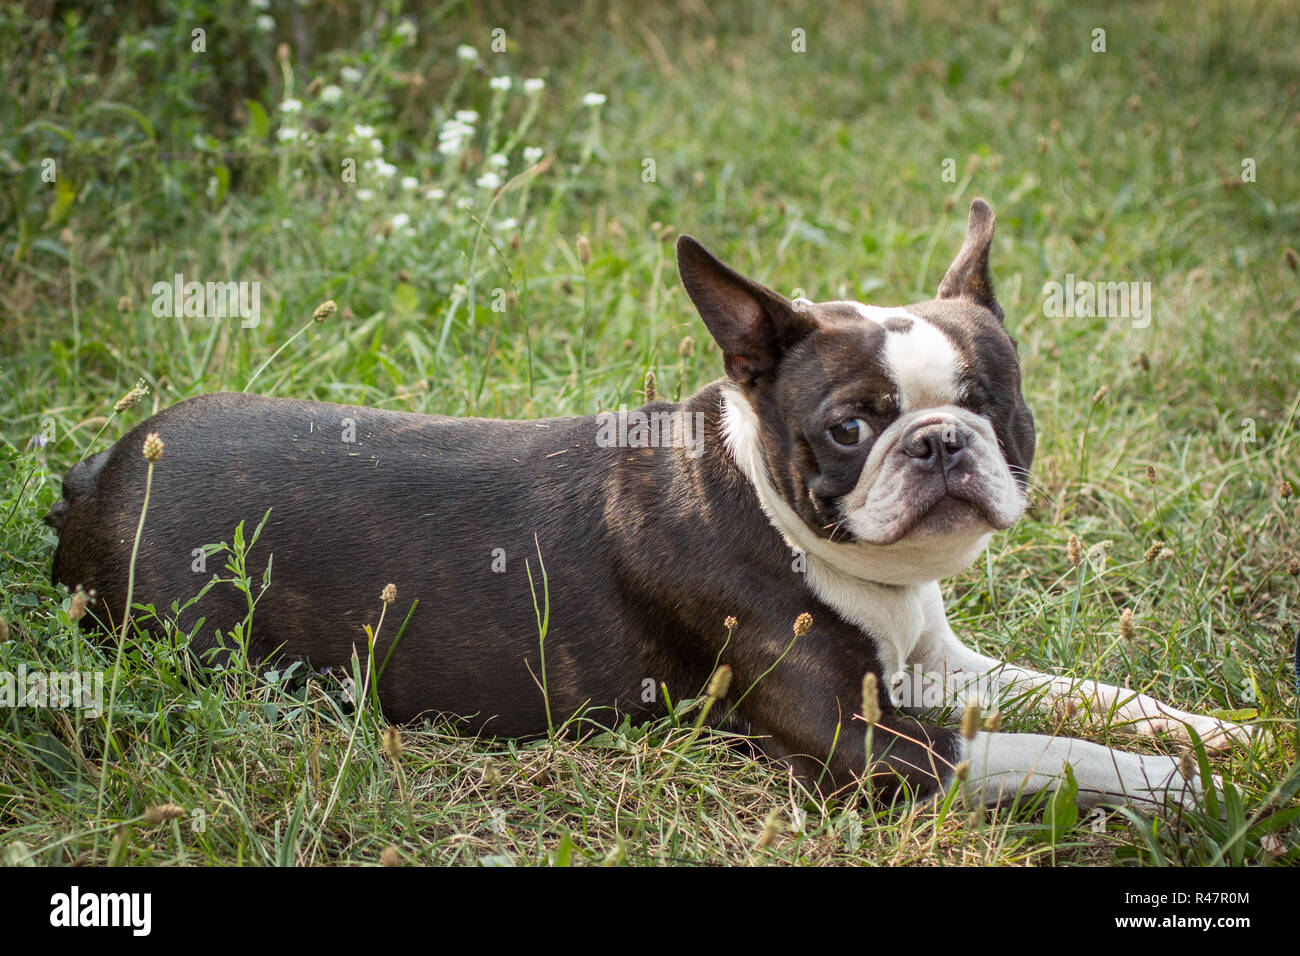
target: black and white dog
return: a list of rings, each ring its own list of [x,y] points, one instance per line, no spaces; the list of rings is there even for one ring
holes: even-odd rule
[[[925,796],[947,787],[960,764],[982,801],[1052,788],[1069,762],[1083,803],[1193,799],[1200,786],[1171,757],[1134,755],[1076,739],[982,731],[973,738],[908,714],[924,704],[964,705],[973,687],[993,706],[1010,695],[1069,701],[1087,715],[1149,733],[1195,731],[1213,747],[1246,737],[1246,729],[1179,711],[1132,691],[1009,667],[964,646],[946,621],[938,580],[964,568],[1021,515],[1035,440],[1014,343],[1005,330],[988,271],[994,214],[978,199],[971,206],[966,240],[932,300],[900,308],[788,299],[730,270],[689,236],[676,246],[681,280],[724,356],[726,375],[679,404],[655,402],[638,411],[632,428],[610,428],[609,416],[520,421],[443,418],[301,401],[215,393],[179,403],[136,427],[113,447],[72,467],[48,521],[61,531],[53,569],[55,581],[97,589],[102,622],[123,613],[129,560],[145,487],[144,437],[157,431],[167,447],[157,466],[136,571],[135,600],[162,608],[194,594],[210,574],[195,574],[194,551],[271,512],[249,571],[255,582],[273,555],[272,575],[253,617],[252,650],[261,657],[282,653],[323,665],[347,665],[389,581],[418,606],[396,648],[387,627],[377,640],[376,661],[392,654],[378,687],[386,716],[403,722],[431,712],[455,715],[473,732],[521,737],[546,732],[549,716],[586,711],[604,723],[662,713],[663,687],[677,700],[698,695],[720,663],[734,671],[728,696],[717,706],[808,779],[845,787],[866,773],[863,675],[877,674],[882,714],[872,735],[872,777]],[[205,618],[192,647],[210,650],[247,611],[245,595],[221,584],[182,614],[182,630]],[[537,608],[548,604],[544,698]],[[806,611],[812,630],[795,639],[791,624]]]

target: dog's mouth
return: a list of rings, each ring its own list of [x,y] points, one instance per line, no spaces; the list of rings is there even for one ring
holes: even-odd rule
[[[1009,528],[1015,521],[999,514],[983,489],[967,485],[949,488],[941,482],[912,498],[890,516],[890,520],[877,524],[870,533],[864,534],[860,526],[856,533],[858,539],[875,546],[893,545],[905,539],[918,539],[944,537],[963,532],[982,533]]]
[[[972,501],[952,494],[946,494],[924,511],[901,536],[944,535],[960,529],[966,528],[977,522],[991,525],[993,520],[990,509],[981,502]]]

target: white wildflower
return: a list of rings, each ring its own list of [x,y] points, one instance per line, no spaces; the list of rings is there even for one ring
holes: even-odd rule
[[[455,119],[445,122],[439,132],[439,152],[445,155],[457,155],[464,149],[465,139],[473,135],[474,131],[473,127],[463,120]],[[476,119],[478,114],[473,114]]]
[[[458,138],[463,138],[473,135],[474,131],[474,127],[460,120],[448,120],[441,127],[439,133],[439,139]]]

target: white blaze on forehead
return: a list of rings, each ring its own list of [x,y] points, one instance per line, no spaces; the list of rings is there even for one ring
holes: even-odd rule
[[[892,317],[904,318],[914,320],[914,316],[905,309],[900,307],[885,307],[873,306],[858,302],[842,303],[852,306],[864,318],[878,325]]]
[[[959,403],[961,396],[959,381],[962,364],[952,343],[944,333],[930,323],[902,308],[888,308],[852,303],[864,318],[879,325],[892,317],[909,320],[906,330],[887,330],[883,358],[889,374],[897,386],[900,409],[904,413],[918,409]]]

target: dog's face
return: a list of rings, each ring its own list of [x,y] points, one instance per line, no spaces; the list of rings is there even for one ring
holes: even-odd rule
[[[994,217],[986,202],[973,202],[966,241],[933,300],[901,308],[880,308],[853,302],[792,301],[731,271],[688,236],[677,243],[682,281],[722,351],[730,384],[726,392],[724,421],[730,452],[755,487],[768,516],[791,543],[851,575],[890,584],[918,583],[955,573],[975,559],[993,531],[1010,527],[1023,511],[1027,476],[1034,449],[1033,419],[1022,397],[1016,348],[1003,326],[987,269]]]

